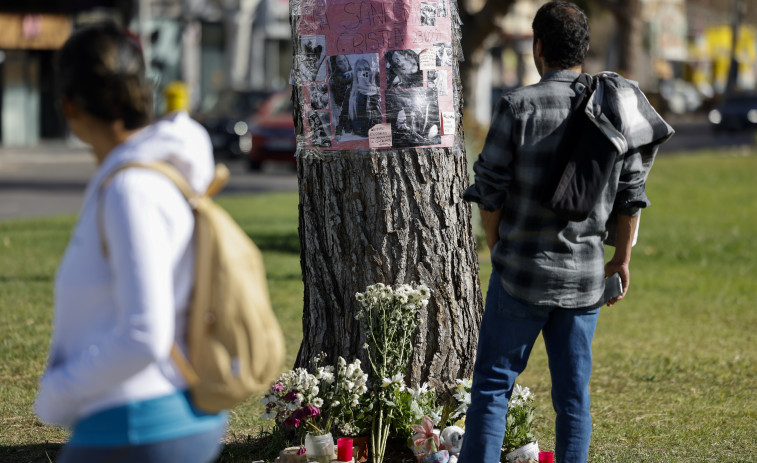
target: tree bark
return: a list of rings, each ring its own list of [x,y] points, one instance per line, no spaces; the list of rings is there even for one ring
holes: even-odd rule
[[[358,309],[355,293],[364,291],[367,286],[379,282],[391,285],[406,283],[423,283],[432,290],[430,304],[418,315],[422,322],[415,336],[415,349],[406,376],[412,385],[428,381],[434,386],[454,387],[454,379],[471,376],[482,304],[478,278],[478,263],[472,231],[470,206],[461,199],[467,184],[466,161],[464,156],[451,154],[442,149],[407,149],[324,158],[302,157],[298,160],[298,177],[300,184],[300,239],[302,268],[305,293],[303,316],[303,338],[296,364],[304,367],[318,352],[366,359],[362,347],[366,340],[354,315]]]
[[[427,382],[439,391],[454,389],[455,379],[471,377],[483,307],[478,276],[479,266],[471,223],[471,207],[461,198],[468,182],[462,127],[460,72],[453,72],[456,132],[454,146],[449,148],[419,148],[343,151],[299,147],[297,166],[300,199],[299,222],[302,273],[305,290],[303,312],[303,339],[295,364],[306,368],[314,356],[324,351],[332,361],[337,356],[361,359],[367,367],[366,336],[354,316],[359,308],[355,295],[373,284],[425,284],[431,291],[430,303],[418,313],[421,322],[414,336],[414,350],[405,378],[413,387]],[[304,90],[295,84],[293,94],[295,130],[300,138],[304,133]],[[455,68],[459,54],[459,29],[453,26],[453,49]],[[295,45],[298,41],[297,18],[293,16],[292,25]]]

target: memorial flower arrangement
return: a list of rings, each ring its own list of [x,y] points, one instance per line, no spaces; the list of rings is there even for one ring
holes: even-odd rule
[[[335,365],[321,366],[325,357],[322,353],[313,360],[314,374],[303,368],[298,368],[284,372],[265,394],[262,401],[266,408],[262,417],[275,420],[276,424],[298,429],[301,441],[306,434],[318,436],[329,434],[333,428],[345,428],[355,422],[354,418],[358,412],[360,400],[366,393],[368,375],[363,372],[360,366],[360,359],[348,364],[344,358],[339,357]],[[300,450],[303,454],[306,449],[301,446]]]
[[[322,422],[321,408],[324,403],[323,398],[319,396],[320,390],[318,378],[303,368],[297,368],[285,372],[276,380],[262,398],[262,402],[266,408],[262,418],[275,420],[277,424],[298,429],[301,432],[312,432],[319,435],[327,432],[326,427]]]
[[[382,385],[388,392],[387,399],[394,404],[391,420],[391,430],[395,435],[404,439],[410,438],[413,433],[413,425],[420,422],[426,415],[430,416],[434,424],[438,424],[440,419],[436,402],[436,392],[426,383],[417,388],[406,387],[400,374],[393,378],[386,378]]]
[[[364,373],[361,367],[361,362],[358,358],[349,364],[341,355],[337,360],[336,366],[317,367],[315,376],[323,380],[324,386],[324,397],[333,426],[343,435],[356,436],[367,431],[364,397],[368,391],[367,383],[369,374]]]
[[[397,289],[378,283],[367,288],[365,292],[355,294],[360,307],[356,317],[366,334],[367,341],[364,347],[367,351],[373,377],[373,419],[371,423],[371,445],[373,463],[383,462],[390,430],[397,411],[397,404],[392,400],[404,385],[402,379],[412,352],[412,337],[418,325],[417,312],[428,304],[430,290],[424,285],[415,286],[401,285]]]
[[[533,423],[535,415],[535,410],[534,397],[528,387],[523,387],[516,383],[508,406],[506,430],[503,445],[503,449],[507,459],[506,461],[517,462],[528,462],[530,458],[534,458],[538,459],[538,447],[533,432]],[[535,451],[523,448],[532,443],[531,447],[535,447]]]

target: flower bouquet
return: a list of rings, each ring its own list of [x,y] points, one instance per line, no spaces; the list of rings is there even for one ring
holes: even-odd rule
[[[299,433],[301,444],[307,434],[319,436],[329,435],[330,422],[324,422],[324,418],[321,412],[324,402],[319,395],[320,390],[318,378],[303,368],[297,368],[283,373],[265,394],[262,401],[266,408],[263,417],[269,419],[274,419],[277,424],[296,429]],[[307,446],[302,444],[298,454],[305,454]]]
[[[301,367],[283,373],[265,394],[262,400],[267,409],[262,417],[275,420],[277,424],[293,428],[299,431],[301,444],[300,455],[307,451],[308,455],[329,457],[333,456],[333,439],[331,435],[332,428],[342,429],[357,421],[358,406],[361,398],[367,391],[367,374],[363,373],[358,359],[349,364],[340,356],[336,366],[321,366],[325,356],[323,354],[316,357],[313,362],[314,375]]]
[[[367,337],[366,347],[373,375],[373,419],[371,425],[371,438],[372,458],[374,463],[379,463],[383,461],[390,429],[396,412],[396,405],[391,399],[398,390],[412,352],[412,338],[418,323],[416,316],[419,309],[427,305],[430,294],[429,289],[423,285],[416,287],[401,284],[397,289],[378,283],[367,288],[365,292],[356,294],[356,298],[361,308],[356,315]]]
[[[538,462],[539,449],[533,433],[533,423],[535,415],[534,398],[529,389],[516,384],[508,406],[506,429],[503,446],[505,462],[510,463],[525,463]]]

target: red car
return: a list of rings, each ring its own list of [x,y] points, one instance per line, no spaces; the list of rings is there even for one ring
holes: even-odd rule
[[[248,154],[248,166],[250,170],[261,170],[263,162],[282,162],[296,166],[295,152],[296,148],[296,142],[292,112],[293,106],[291,99],[291,86],[286,89],[276,92],[263,104],[251,122],[250,132],[252,136],[252,146]]]

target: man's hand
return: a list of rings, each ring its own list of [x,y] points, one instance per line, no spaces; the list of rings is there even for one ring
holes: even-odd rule
[[[501,213],[501,209],[494,211],[488,211],[482,208],[480,210],[482,222],[482,226],[484,230],[488,247],[491,253],[494,246],[499,240],[499,224]]]
[[[628,290],[630,283],[630,273],[629,266],[634,235],[636,231],[638,216],[617,215],[617,235],[615,251],[613,258],[605,265],[605,276],[606,278],[615,273],[619,273],[621,278],[622,286],[622,291],[621,295],[608,301],[607,305],[611,306],[624,298]]]
[[[622,289],[621,295],[608,301],[606,306],[610,306],[623,299],[629,287],[630,281],[630,271],[628,262],[616,262],[612,260],[605,264],[605,279],[616,273],[619,273],[621,279]]]

